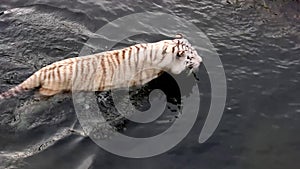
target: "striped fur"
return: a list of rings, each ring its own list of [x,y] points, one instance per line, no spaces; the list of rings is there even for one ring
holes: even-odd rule
[[[137,44],[126,48],[91,55],[82,57],[71,58],[56,62],[41,69],[35,73],[22,83],[4,93],[0,94],[0,99],[4,99],[34,88],[39,88],[40,95],[51,96],[64,91],[101,91],[123,87],[126,87],[144,84],[159,76],[164,71],[170,72],[176,74],[180,73],[187,68],[189,68],[193,70],[198,68],[202,60],[195,50],[186,39],[180,38],[172,40],[165,40],[154,43]]]

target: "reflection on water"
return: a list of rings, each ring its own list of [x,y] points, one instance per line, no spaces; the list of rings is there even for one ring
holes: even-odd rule
[[[150,168],[253,168],[300,168],[299,158],[300,138],[299,134],[300,124],[299,76],[300,72],[299,19],[299,1],[292,1],[283,3],[267,1],[262,5],[254,5],[249,1],[240,1],[239,5],[231,1],[173,1],[157,2],[107,1],[90,0],[86,1],[70,1],[48,0],[18,1],[2,0],[0,6],[1,10],[12,9],[0,15],[0,78],[1,92],[19,83],[41,67],[58,60],[71,57],[76,57],[83,45],[89,46],[92,51],[102,51],[106,48],[96,49],[85,42],[88,38],[98,36],[92,33],[108,22],[131,13],[147,11],[156,11],[167,12],[189,20],[199,27],[208,36],[220,55],[226,72],[228,87],[228,96],[225,111],[222,120],[212,138],[202,145],[197,143],[198,135],[205,120],[210,101],[210,86],[208,76],[203,66],[200,72],[201,109],[195,126],[186,138],[177,146],[170,151],[157,157],[145,159],[129,159],[118,157],[98,148],[89,138],[68,129],[73,128],[80,131],[80,127],[76,119],[76,115],[69,95],[57,96],[48,100],[35,100],[32,93],[24,94],[17,98],[13,98],[0,103],[0,168],[125,168],[139,168],[144,165]],[[144,127],[122,120],[113,124],[120,130],[126,128],[125,134],[142,135],[146,131],[150,133],[158,133],[171,124],[178,111],[176,100],[168,100],[170,112],[175,112],[165,116],[163,123]],[[139,36],[129,42],[134,43],[142,41],[154,41],[158,38]],[[159,82],[163,85],[167,79],[161,78]]]

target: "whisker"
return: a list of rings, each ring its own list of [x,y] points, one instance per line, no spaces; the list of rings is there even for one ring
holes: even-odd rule
[[[201,81],[200,80],[197,76],[197,75],[193,70],[192,72],[194,77],[197,81]]]

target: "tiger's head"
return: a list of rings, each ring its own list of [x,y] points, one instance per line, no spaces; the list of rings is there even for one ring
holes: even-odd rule
[[[172,63],[171,61],[169,67],[171,71],[171,72],[175,74],[179,74],[186,69],[190,69],[190,72],[194,72],[197,71],[202,61],[202,59],[198,54],[196,50],[190,44],[187,39],[183,38],[183,36],[181,35],[176,35],[176,38],[172,40],[171,41],[169,50],[167,50],[166,54],[171,55],[172,59]]]

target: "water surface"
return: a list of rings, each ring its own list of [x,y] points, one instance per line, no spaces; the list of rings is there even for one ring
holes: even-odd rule
[[[228,93],[225,111],[217,130],[209,140],[203,144],[198,144],[197,140],[208,111],[210,100],[210,84],[206,70],[203,66],[199,73],[201,80],[199,86],[201,93],[201,106],[196,123],[186,138],[178,145],[166,153],[155,157],[144,159],[128,159],[111,154],[100,148],[90,139],[68,130],[73,127],[80,129],[76,117],[71,98],[67,96],[57,96],[48,100],[37,101],[33,99],[33,93],[24,94],[17,98],[13,98],[0,103],[0,168],[50,168],[111,168],[162,168],[217,169],[222,168],[234,169],[247,168],[251,169],[270,168],[274,169],[299,168],[300,144],[300,96],[299,80],[300,70],[299,19],[299,3],[295,1],[281,5],[267,1],[272,8],[271,12],[262,8],[256,8],[250,5],[215,1],[182,1],[178,0],[146,2],[140,1],[133,2],[128,0],[120,1],[77,0],[73,1],[47,0],[1,0],[0,10],[11,10],[0,16],[0,80],[1,92],[21,82],[34,72],[43,66],[65,58],[76,57],[89,38],[94,37],[93,33],[108,22],[123,16],[137,12],[154,11],[170,13],[191,21],[201,29],[210,39],[219,54],[224,66],[227,79]],[[142,136],[145,131],[154,134],[160,132],[170,124],[176,113],[164,117],[171,122],[164,125],[155,125],[144,127],[128,122],[119,121],[116,125],[119,129],[128,128],[127,133]],[[160,36],[142,35],[131,39],[129,43],[136,43],[160,40]],[[164,76],[153,84],[157,83],[162,87],[168,77]],[[169,100],[170,109],[177,110],[176,101]],[[91,47],[91,52],[102,51],[106,48],[96,49]]]

